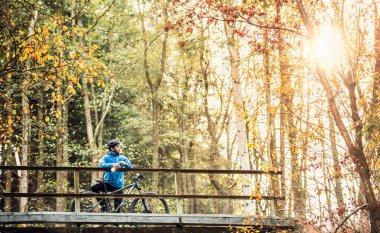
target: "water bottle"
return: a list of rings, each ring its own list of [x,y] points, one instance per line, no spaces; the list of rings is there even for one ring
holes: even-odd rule
[[[115,172],[116,170],[115,166],[114,168],[113,166],[111,169],[111,172]]]

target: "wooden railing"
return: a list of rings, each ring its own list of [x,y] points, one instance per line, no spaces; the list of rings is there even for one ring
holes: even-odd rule
[[[268,195],[213,195],[191,194],[192,195],[184,194],[179,194],[179,189],[180,185],[178,175],[184,173],[197,174],[201,173],[206,174],[239,174],[262,175],[281,175],[282,171],[240,170],[228,170],[206,169],[179,169],[157,168],[138,168],[128,169],[124,168],[118,170],[128,172],[150,172],[171,173],[175,173],[175,186],[176,194],[169,194],[149,195],[151,197],[157,196],[165,198],[186,199],[234,199],[247,200],[251,199],[270,200],[285,200],[285,197],[280,195],[276,196]],[[48,197],[52,198],[57,197],[66,197],[77,198],[79,204],[79,198],[84,196],[105,197],[147,197],[148,195],[138,194],[117,194],[113,195],[105,194],[81,194],[79,186],[79,172],[84,171],[105,171],[110,169],[106,169],[94,167],[56,167],[34,166],[0,166],[0,171],[12,170],[10,171],[19,170],[46,171],[70,171],[74,173],[74,193],[11,193],[1,192],[0,195],[4,197]],[[181,206],[178,202],[176,206]]]

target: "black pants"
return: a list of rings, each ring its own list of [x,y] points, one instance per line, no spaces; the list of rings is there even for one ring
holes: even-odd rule
[[[92,186],[91,187],[91,191],[96,193],[105,192],[115,191],[116,190],[120,188],[118,188],[113,186],[105,182],[103,183],[98,183]],[[122,198],[115,198],[114,201],[114,205],[115,211],[122,202]],[[101,201],[103,199],[99,198],[97,200],[102,202],[99,203],[102,205],[102,212],[106,212],[106,209],[104,201]],[[119,213],[121,208],[120,208],[115,212],[118,212]],[[122,193],[122,191],[118,192],[116,193]]]

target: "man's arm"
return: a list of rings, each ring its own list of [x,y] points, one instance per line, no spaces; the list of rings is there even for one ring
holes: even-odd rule
[[[133,168],[133,166],[130,161],[127,157],[123,156],[122,160],[123,158],[123,160],[119,162],[122,164],[127,168]]]
[[[105,156],[103,156],[99,163],[99,168],[111,168],[113,167],[113,163],[107,163],[105,158],[107,157]]]

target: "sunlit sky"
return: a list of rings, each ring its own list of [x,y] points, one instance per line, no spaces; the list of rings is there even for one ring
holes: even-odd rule
[[[314,39],[310,50],[312,54],[315,58],[321,65],[324,69],[330,69],[337,65],[341,59],[344,54],[343,46],[343,42],[341,37],[339,31],[330,26],[323,26],[319,31],[319,32]]]

